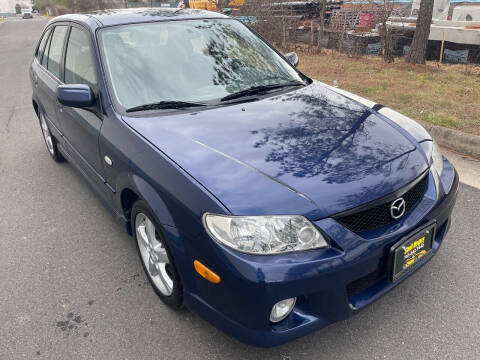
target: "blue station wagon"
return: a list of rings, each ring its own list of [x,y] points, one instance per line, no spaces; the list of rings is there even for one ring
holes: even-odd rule
[[[137,242],[140,261],[153,288],[163,302],[174,309],[184,306],[240,340],[256,346],[278,345],[355,314],[396,286],[434,256],[449,229],[459,181],[452,164],[443,156],[429,134],[421,125],[389,108],[311,79],[296,69],[298,58],[294,52],[284,56],[240,21],[218,13],[186,9],[136,9],[61,16],[49,21],[41,37],[30,70],[34,107],[49,154],[57,162],[66,160],[84,176],[100,199]]]

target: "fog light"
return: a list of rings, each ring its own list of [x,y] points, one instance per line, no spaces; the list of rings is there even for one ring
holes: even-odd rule
[[[270,316],[270,321],[274,323],[280,322],[282,320],[292,311],[294,306],[296,302],[296,298],[289,298],[276,303],[273,307]]]

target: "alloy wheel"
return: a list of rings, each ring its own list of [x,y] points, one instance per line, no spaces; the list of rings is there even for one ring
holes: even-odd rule
[[[47,147],[48,150],[53,157],[54,154],[54,149],[53,140],[46,122],[44,117],[41,113],[40,116],[40,122],[42,131]]]
[[[165,248],[154,224],[144,213],[140,212],[135,216],[135,222],[136,236],[142,260],[148,273],[154,284],[163,295],[170,296],[173,292],[174,282],[173,284],[172,273],[170,267],[170,262]]]

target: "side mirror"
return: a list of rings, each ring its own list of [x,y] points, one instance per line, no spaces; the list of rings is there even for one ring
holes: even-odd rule
[[[284,56],[295,68],[298,65],[299,61],[298,55],[294,52],[291,52],[284,55]]]
[[[57,91],[57,98],[60,104],[69,107],[80,108],[84,108],[93,106],[95,101],[92,89],[88,85],[78,84],[73,85],[64,85],[58,86]]]

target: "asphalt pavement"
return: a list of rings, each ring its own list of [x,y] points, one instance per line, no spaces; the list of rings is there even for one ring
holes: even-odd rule
[[[187,310],[176,312],[167,309],[155,295],[143,273],[133,241],[114,220],[82,179],[68,163],[56,164],[49,158],[32,105],[28,69],[38,37],[47,20],[37,19],[8,21],[0,25],[0,359],[334,359],[479,359],[480,348],[480,190],[461,183],[451,229],[440,251],[431,261],[398,287],[354,317],[282,346],[269,349],[258,349],[238,342]]]

